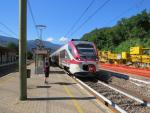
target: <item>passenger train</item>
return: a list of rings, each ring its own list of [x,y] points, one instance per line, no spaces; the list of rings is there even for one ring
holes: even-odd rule
[[[82,41],[77,39],[73,39],[70,41],[65,45],[60,48],[56,51],[50,55],[51,61],[53,63],[55,63],[66,70],[71,74],[75,75],[76,76],[88,76],[92,75],[92,76],[97,73],[98,69],[98,55],[95,44],[94,43],[86,41]]]

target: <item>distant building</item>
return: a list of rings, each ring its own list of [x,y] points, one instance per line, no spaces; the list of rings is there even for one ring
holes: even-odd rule
[[[4,47],[0,46],[0,66],[2,66],[15,63],[18,59],[17,54],[16,56],[16,51],[15,50]]]

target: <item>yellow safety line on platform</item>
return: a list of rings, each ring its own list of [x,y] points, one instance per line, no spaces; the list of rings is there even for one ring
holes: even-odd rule
[[[84,113],[80,106],[76,100],[72,100],[74,104],[74,105],[76,108],[78,112],[79,113]],[[70,97],[74,97],[74,96],[71,92],[67,87],[68,86],[64,86],[64,88],[66,92]]]

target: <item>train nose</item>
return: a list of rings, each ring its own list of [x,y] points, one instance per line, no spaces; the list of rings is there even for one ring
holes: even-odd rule
[[[91,64],[89,65],[88,66],[88,71],[91,72],[95,73],[96,72],[96,68],[95,65]]]

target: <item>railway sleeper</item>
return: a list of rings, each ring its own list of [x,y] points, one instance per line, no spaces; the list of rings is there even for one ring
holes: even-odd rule
[[[130,104],[130,105],[134,105],[136,103],[137,104],[138,103],[140,106],[140,103],[134,101],[135,100],[128,99],[124,99],[126,98],[122,99],[115,98],[111,100],[113,101],[113,102],[119,105]]]

